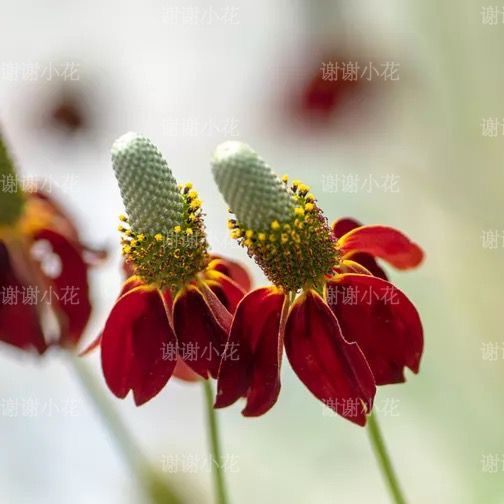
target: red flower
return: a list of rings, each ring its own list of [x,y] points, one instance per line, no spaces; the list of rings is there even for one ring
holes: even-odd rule
[[[218,147],[214,159],[214,174],[216,181],[237,218],[229,221],[232,234],[256,261],[274,285],[257,289],[246,295],[238,305],[231,327],[228,346],[237,348],[237,359],[223,359],[219,373],[216,407],[225,407],[245,396],[246,405],[242,413],[246,416],[261,416],[275,404],[280,390],[280,369],[284,347],[293,370],[312,394],[342,416],[363,426],[371,409],[377,385],[404,381],[404,367],[417,373],[423,348],[422,326],[416,309],[406,296],[386,279],[374,258],[382,259],[402,270],[416,267],[424,257],[421,249],[396,229],[384,226],[357,226],[355,221],[345,220],[335,224],[333,233],[308,187],[296,180],[289,187],[287,176],[282,177],[284,185],[249,146],[231,141]]]
[[[283,346],[293,369],[310,391],[319,399],[343,416],[361,425],[365,423],[366,412],[371,409],[375,386],[404,381],[404,366],[417,373],[423,346],[422,326],[416,309],[402,292],[384,279],[373,276],[361,269],[358,273],[338,273],[326,279],[323,296],[314,289],[306,289],[289,308],[288,295],[280,288],[266,287],[253,290],[239,304],[231,327],[229,344],[238,347],[239,359],[223,361],[219,375],[216,407],[228,406],[244,395],[248,402],[243,412],[246,417],[264,414],[276,402],[280,389],[280,367]],[[364,254],[374,261],[373,255],[403,269],[416,266],[422,254],[419,248],[398,231],[382,226],[362,226],[340,238],[336,245],[342,253],[340,270],[350,269],[352,256],[369,265],[370,260],[363,260]],[[351,403],[361,401],[366,407],[350,408]],[[374,234],[375,242],[367,242]]]
[[[11,225],[3,227],[0,231],[0,283],[3,298],[0,308],[0,340],[24,350],[34,349],[41,354],[52,344],[73,348],[78,344],[91,313],[87,269],[104,258],[104,252],[90,249],[81,243],[77,229],[61,207],[42,192],[25,193],[21,216]],[[51,315],[57,322],[55,329],[47,330],[43,321]]]
[[[119,398],[124,398],[131,389],[136,406],[148,401],[160,392],[173,374],[190,382],[200,377],[206,379],[210,376],[216,379],[232,316],[225,306],[233,307],[238,296],[243,297],[245,290],[231,278],[215,269],[214,259],[198,279],[185,285],[173,297],[169,289],[162,290],[142,282],[139,277],[132,276],[125,282],[120,296],[113,307],[103,330],[100,341],[102,366],[106,382],[110,390]],[[219,264],[226,265],[226,261],[219,259]]]

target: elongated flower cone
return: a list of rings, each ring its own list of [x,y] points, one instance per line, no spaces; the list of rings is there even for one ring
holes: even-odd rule
[[[119,186],[124,205],[126,209],[131,227],[136,233],[168,233],[177,225],[181,225],[183,218],[184,202],[173,176],[163,156],[152,142],[147,138],[130,131],[117,139],[112,148],[112,157],[113,167]]]
[[[213,156],[212,167],[215,180],[221,192],[238,219],[247,227],[253,229],[259,229],[268,228],[274,219],[289,221],[294,205],[290,196],[283,183],[257,153],[246,144],[235,141],[228,141],[218,146]]]

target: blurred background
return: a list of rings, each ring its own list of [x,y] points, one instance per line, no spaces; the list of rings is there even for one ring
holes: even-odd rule
[[[242,0],[158,0],[110,2],[19,1],[2,4],[0,39],[0,121],[25,181],[36,180],[71,211],[86,242],[110,248],[111,258],[91,274],[95,309],[85,341],[90,342],[99,332],[121,285],[117,216],[124,210],[111,168],[109,149],[114,139],[129,130],[148,135],[164,154],[179,182],[194,181],[203,201],[213,251],[246,261],[248,256],[228,238],[226,208],[213,183],[208,163],[216,144],[228,139],[243,140],[255,148],[276,170],[309,183],[330,220],[343,216],[398,227],[423,246],[428,257],[420,269],[404,274],[390,271],[391,278],[415,303],[423,319],[426,341],[421,371],[402,385],[380,388],[376,406],[402,484],[411,503],[504,504],[504,335],[503,331],[504,231],[503,211],[504,81],[504,5],[473,1],[445,2],[401,0],[288,0],[246,2]],[[143,503],[136,482],[88,398],[57,351],[38,359],[4,346],[0,347],[0,501],[6,503]],[[282,393],[276,407],[259,419],[244,419],[239,404],[219,412],[232,503],[389,503],[365,431],[325,410],[295,377],[284,360]],[[171,380],[158,397],[137,409],[129,396],[124,402],[110,397],[156,467],[195,503],[212,502],[203,395],[200,387]],[[87,359],[103,387],[98,353]],[[265,280],[255,266],[247,262],[258,286]]]

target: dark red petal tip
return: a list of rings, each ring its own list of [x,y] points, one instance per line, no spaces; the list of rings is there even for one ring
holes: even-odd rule
[[[159,393],[171,376],[175,367],[177,342],[174,334],[169,325],[163,302],[157,290],[143,286],[131,290],[117,301],[110,314],[104,328],[101,340],[101,355],[102,367],[106,382],[111,391],[119,398],[124,398],[132,390],[135,403],[140,406]]]
[[[219,408],[230,405],[244,395],[248,401],[242,412],[244,416],[258,416],[263,414],[275,404],[280,390],[280,369],[282,353],[280,320],[286,296],[278,289],[271,286],[254,290],[244,297],[237,307],[224,357],[222,361],[218,379],[218,391],[215,407]]]
[[[344,336],[347,340],[357,342],[366,357],[375,377],[376,383],[380,385],[404,382],[404,367],[409,367],[414,373],[418,372],[423,346],[423,331],[420,319],[416,309],[407,297],[398,289],[387,281],[371,276],[352,274],[345,274],[334,277],[327,284],[327,301],[340,324]]]
[[[367,413],[371,410],[376,388],[373,376],[366,360],[357,344],[346,341],[343,336],[337,320],[327,305],[319,295],[313,291],[307,291],[294,302],[288,317],[285,332],[285,346],[287,355],[293,369],[300,379],[313,394],[326,405],[345,418],[359,425],[365,425]]]
[[[359,252],[363,252],[382,259],[388,262],[393,266],[401,270],[413,268],[420,264],[424,255],[422,249],[399,231],[393,228],[385,226],[374,225],[370,226],[363,226],[354,229],[342,236],[337,243],[339,249],[343,256]]]

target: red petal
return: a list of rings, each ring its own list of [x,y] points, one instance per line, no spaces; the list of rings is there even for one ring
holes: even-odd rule
[[[139,276],[133,275],[125,280],[121,288],[118,298],[122,296],[131,290],[135,288],[140,286],[145,285],[145,284]]]
[[[365,268],[367,271],[373,275],[388,281],[388,278],[385,272],[377,263],[373,256],[369,254],[361,252],[356,253],[350,253],[345,256],[343,263],[350,261],[358,264]],[[354,271],[355,273],[359,273],[366,274],[359,271]],[[341,271],[342,273],[345,271]]]
[[[350,253],[345,256],[346,259],[350,259],[355,262],[363,266],[373,275],[387,280],[388,278],[385,272],[377,263],[373,256],[369,254],[361,252]],[[333,233],[336,238],[340,238],[352,230],[363,225],[359,222],[351,218],[343,218],[333,222],[332,227]],[[338,272],[342,273],[351,271],[347,271],[343,268]],[[360,273],[362,272],[357,271],[352,272]]]
[[[73,346],[77,344],[89,319],[91,311],[87,273],[87,266],[83,259],[81,251],[63,236],[49,229],[45,229],[35,233],[34,240],[46,240],[51,244],[53,251],[61,259],[61,272],[58,277],[49,279],[52,283],[55,290],[57,305],[65,316],[64,325],[59,344]]]
[[[362,425],[366,424],[366,413],[371,409],[376,389],[373,377],[365,358],[357,344],[346,341],[343,336],[337,320],[327,305],[315,291],[307,291],[295,301],[288,316],[285,332],[285,344],[286,352],[292,367],[300,379],[314,395],[332,409],[352,422]]]
[[[43,191],[37,189],[28,194],[27,205],[27,209],[30,214],[39,217],[42,213],[50,222],[50,228],[64,236],[73,243],[76,248],[80,250],[85,261],[89,265],[94,266],[102,262],[106,259],[108,252],[103,249],[95,249],[81,243],[78,231],[72,219],[65,210],[54,198]]]
[[[27,204],[29,208],[30,213],[36,214],[48,214],[50,217],[52,227],[72,241],[79,243],[79,236],[78,231],[72,219],[65,210],[53,197],[41,190],[35,190],[28,194]]]
[[[235,282],[246,292],[247,292],[251,289],[252,281],[246,269],[237,262],[217,256],[213,256],[211,262],[210,260],[209,268],[214,269],[223,273],[228,277]]]
[[[367,269],[359,263],[348,259],[343,259],[337,266],[333,268],[334,273],[338,274],[349,273],[356,273],[360,274],[371,275],[372,273]]]
[[[353,230],[346,234],[338,240],[338,246],[343,255],[359,252],[364,252],[385,260],[398,269],[407,269],[415,267],[423,260],[423,253],[419,246],[412,242],[403,234],[397,230],[384,226],[374,225],[372,226],[362,226]]]
[[[200,380],[200,376],[193,372],[190,367],[186,365],[182,359],[178,357],[174,371],[173,376],[181,380],[188,382],[195,382]]]
[[[195,372],[206,379],[209,373],[213,378],[217,376],[221,357],[227,338],[231,317],[213,293],[208,289],[213,298],[193,285],[189,285],[177,294],[173,308],[173,322],[179,345],[179,354],[183,361]],[[217,303],[227,313],[227,317],[216,308]]]
[[[133,276],[130,277],[123,283],[118,299],[134,288],[145,285],[141,279],[137,276]],[[100,346],[102,334],[101,332],[96,338],[81,351],[78,355],[81,357],[87,356]]]
[[[223,273],[216,270],[207,270],[205,274],[206,283],[217,296],[222,303],[230,313],[234,313],[238,304],[245,294],[245,290]]]
[[[378,278],[364,275],[344,274],[333,278],[327,284],[328,303],[339,322],[346,339],[357,342],[367,359],[378,385],[404,382],[404,367],[409,367],[414,373],[418,372],[419,364],[423,349],[423,331],[419,316],[414,306],[404,294],[390,283]]]
[[[358,227],[360,227],[363,225],[360,222],[352,218],[341,218],[335,221],[332,225],[332,229],[333,233],[336,238],[340,238],[341,237],[350,231]]]
[[[104,327],[101,343],[101,355],[102,367],[107,384],[112,392],[119,398],[123,398],[132,390],[136,404],[141,405],[159,393],[171,376],[175,367],[177,342],[175,336],[168,323],[164,305],[158,291],[147,287],[139,287],[130,291],[116,302]]]
[[[24,302],[23,293],[27,286],[18,279],[13,269],[9,258],[9,254],[6,246],[0,242],[0,287],[2,291],[2,301],[0,305],[0,340],[24,350],[28,350],[35,349],[38,353],[42,354],[47,348],[40,322],[36,304]]]
[[[246,295],[238,306],[232,325],[225,356],[222,361],[218,379],[218,390],[215,408],[229,406],[244,395],[247,399],[247,404],[242,413],[246,416],[258,416],[269,410],[276,402],[280,389],[280,366],[282,353],[280,320],[285,296],[279,289],[271,287],[257,289]]]

